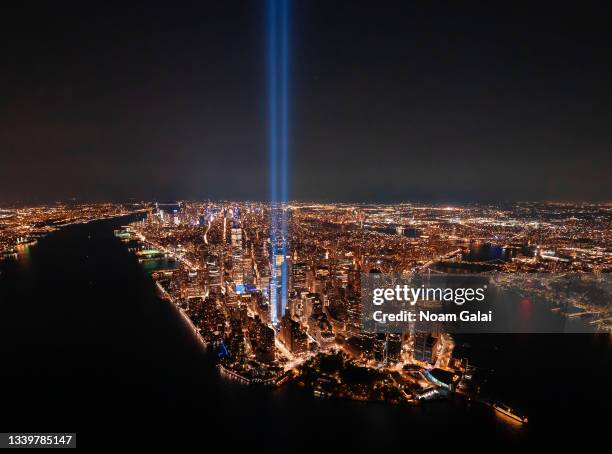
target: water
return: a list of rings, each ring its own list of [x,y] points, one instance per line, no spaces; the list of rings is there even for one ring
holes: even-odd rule
[[[534,249],[529,247],[524,247],[520,249],[506,248],[498,244],[480,243],[471,243],[468,254],[464,255],[463,260],[480,262],[497,261],[509,261],[520,254],[524,256],[533,256],[534,252]]]
[[[608,422],[595,412],[605,410],[610,400],[610,345],[608,336],[496,336],[459,338],[478,365],[495,369],[489,388],[513,404],[519,405],[530,415],[529,427],[519,427],[495,416],[489,408],[458,402],[430,402],[418,408],[315,399],[305,390],[292,385],[276,390],[246,387],[222,381],[216,373],[214,358],[200,344],[175,308],[157,297],[150,274],[112,233],[129,219],[124,218],[70,226],[48,236],[13,260],[2,263],[0,279],[0,386],[3,392],[0,428],[4,431],[77,431],[79,447],[116,447],[118,443],[136,446],[211,448],[213,441],[235,449],[291,449],[297,446],[314,450],[361,447],[384,448],[488,446],[513,449],[524,444],[546,440],[563,445],[572,440],[592,441],[603,435],[597,430]]]

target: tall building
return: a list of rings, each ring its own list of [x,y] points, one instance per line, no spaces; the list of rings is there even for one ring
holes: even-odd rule
[[[432,364],[436,362],[436,355],[438,339],[428,332],[422,332],[416,331],[413,336],[413,353],[414,359]]]
[[[236,287],[236,292],[241,293],[244,287],[243,252],[242,230],[239,225],[238,218],[238,208],[236,207],[233,212],[233,224],[231,230],[232,263],[232,278]]]
[[[275,325],[285,316],[288,300],[288,268],[289,262],[285,253],[285,246],[273,244],[272,247],[271,268],[270,287],[271,319]]]
[[[307,269],[306,263],[302,262],[294,262],[292,265],[291,290],[296,289],[307,289],[306,279],[306,275]]]
[[[241,258],[243,249],[242,246],[242,229],[238,227],[233,227],[231,230],[231,238],[232,256],[237,258]],[[235,260],[238,261],[240,260]]]
[[[392,363],[396,363],[400,361],[401,357],[402,345],[402,336],[399,334],[387,334],[387,361]]]
[[[292,353],[305,353],[308,349],[308,337],[301,327],[299,323],[291,319],[288,314],[282,318],[280,328],[280,339]]]
[[[387,365],[391,363],[397,363],[401,360],[402,344],[402,335],[391,333],[378,333],[374,335],[373,346],[374,359],[380,363]]]

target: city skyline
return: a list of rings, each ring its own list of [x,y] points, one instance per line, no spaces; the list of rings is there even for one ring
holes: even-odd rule
[[[219,446],[231,451],[251,451],[262,442],[286,450],[357,452],[370,445],[385,453],[398,450],[522,452],[545,444],[550,452],[606,446],[612,354],[612,65],[610,17],[602,3],[558,4],[381,0],[264,0],[105,2],[59,1],[8,5],[0,19],[4,67],[0,75],[0,354],[4,360],[0,447],[77,447],[86,449],[180,451]]]
[[[99,225],[115,224],[114,237],[124,243],[131,258],[150,273],[159,297],[177,307],[199,342],[217,353],[219,375],[231,381],[277,387],[295,381],[311,390],[315,396],[415,405],[422,400],[447,398],[447,390],[503,412],[494,395],[481,395],[480,388],[487,379],[473,380],[476,369],[468,367],[468,358],[455,348],[463,334],[562,333],[610,333],[610,207],[598,205],[525,203],[500,208],[487,205],[458,206],[402,205],[293,204],[278,208],[265,203],[205,202],[63,205],[1,211],[0,250],[4,259],[24,262],[40,240],[69,225],[94,221]],[[288,228],[279,234],[273,220],[281,209]],[[526,424],[527,417],[510,409],[510,416]]]
[[[8,394],[4,422],[27,430],[32,424],[32,408],[41,408],[37,422],[72,429],[84,445],[142,441],[139,433],[160,432],[150,443],[200,446],[211,428],[229,444],[248,447],[275,422],[281,444],[328,445],[350,449],[383,437],[390,448],[406,444],[406,426],[420,435],[409,439],[410,446],[430,445],[430,437],[442,433],[448,435],[437,446],[456,446],[456,440],[470,440],[471,446],[501,444],[513,450],[546,440],[566,444],[569,437],[555,438],[559,431],[571,428],[571,439],[603,444],[601,413],[609,403],[605,398],[585,399],[584,389],[609,379],[610,335],[611,206],[591,204],[521,203],[503,207],[473,204],[465,206],[295,203],[279,208],[266,202],[170,202],[62,204],[0,209],[0,316],[3,354],[14,367],[8,368],[2,382],[6,388],[38,391]],[[276,249],[270,220],[280,208],[287,213],[287,251]],[[398,308],[409,286],[412,290],[415,312]],[[100,427],[114,429],[100,440]],[[75,365],[67,368],[63,357],[74,359]],[[377,294],[384,295],[385,304],[380,307]],[[315,418],[318,425],[303,432]]]

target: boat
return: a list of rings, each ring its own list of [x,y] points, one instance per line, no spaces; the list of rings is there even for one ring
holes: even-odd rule
[[[497,411],[515,420],[524,424],[528,423],[528,417],[520,415],[514,412],[511,407],[505,404],[498,402],[492,404],[492,407]]]

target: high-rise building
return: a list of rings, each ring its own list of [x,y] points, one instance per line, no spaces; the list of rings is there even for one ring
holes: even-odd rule
[[[307,289],[306,279],[306,275],[307,269],[306,263],[302,262],[294,262],[292,265],[291,287],[290,288],[291,290],[296,289]]]
[[[282,318],[280,329],[280,339],[292,353],[305,353],[308,349],[308,337],[301,327],[299,323],[291,319],[288,314]]]
[[[274,360],[275,343],[274,345],[275,337],[275,331],[271,328],[260,321],[258,316],[252,323],[253,329],[249,331],[251,338],[251,343],[256,357],[259,361],[270,362]]]
[[[242,230],[239,225],[238,218],[238,208],[234,208],[233,215],[233,224],[231,230],[232,263],[232,276],[237,292],[241,293],[244,286],[243,255],[243,247]]]
[[[416,331],[413,336],[413,353],[414,359],[432,364],[436,362],[436,352],[438,339],[428,332],[422,332]]]
[[[395,363],[399,362],[401,358],[402,344],[402,336],[399,334],[387,334],[387,361],[390,362]]]
[[[285,316],[288,300],[288,273],[289,261],[285,254],[285,247],[281,245],[272,245],[271,269],[270,284],[270,300],[272,313],[271,316],[272,322],[276,324]]]

